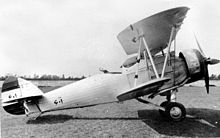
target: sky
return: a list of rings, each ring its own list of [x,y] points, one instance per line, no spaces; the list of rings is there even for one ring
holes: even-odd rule
[[[73,0],[18,0],[1,0],[0,5],[0,75],[15,74],[19,75],[48,74],[68,75],[73,76],[92,75],[100,73],[99,68],[104,68],[113,71],[120,71],[120,65],[126,60],[127,56],[117,39],[117,34],[129,25],[158,12],[172,8],[182,6],[186,6],[190,8],[182,26],[177,36],[177,50],[180,51],[186,49],[197,48],[192,32],[195,32],[205,54],[208,57],[220,59],[220,13],[219,6],[220,2],[217,0],[138,0],[79,0],[81,1]],[[220,74],[220,64],[208,67],[210,74]]]

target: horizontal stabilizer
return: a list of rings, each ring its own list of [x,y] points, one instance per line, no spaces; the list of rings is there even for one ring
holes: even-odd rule
[[[26,100],[36,100],[42,98],[42,95],[38,95],[40,96],[29,96],[15,99],[13,100],[3,102],[5,103],[11,103],[18,102]]]
[[[159,79],[154,79],[140,85],[118,95],[117,98],[119,101],[123,101],[132,99],[142,96],[147,95],[153,93],[153,92],[158,90],[163,84],[165,82],[171,79],[169,78],[157,78]]]

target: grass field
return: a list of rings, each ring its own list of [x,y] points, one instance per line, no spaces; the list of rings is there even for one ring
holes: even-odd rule
[[[0,108],[1,118],[1,138],[24,137],[32,137],[30,138],[44,137],[105,137],[109,138],[114,137],[220,137],[220,87],[210,87],[210,95],[207,95],[204,87],[184,87],[179,90],[178,97],[178,101],[184,104],[187,109],[187,113],[197,118],[187,118],[181,122],[170,122],[160,116],[157,110],[147,105],[140,103],[135,100],[127,101],[123,103],[116,103],[79,109],[75,109],[46,113],[41,116],[37,120],[33,120],[24,116],[15,116],[8,114],[1,109]],[[160,104],[164,99],[160,97],[156,97],[153,102]],[[43,88],[44,91],[48,91],[54,88]]]

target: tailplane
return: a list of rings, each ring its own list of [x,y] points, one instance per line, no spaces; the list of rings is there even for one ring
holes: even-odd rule
[[[31,112],[35,112],[40,111],[40,109],[38,105],[38,100],[43,97],[43,92],[36,86],[29,81],[27,81],[21,78],[13,77],[15,76],[9,76],[4,82],[2,86],[2,105],[5,111],[11,114],[15,115],[28,114]],[[31,105],[33,106],[28,106]]]

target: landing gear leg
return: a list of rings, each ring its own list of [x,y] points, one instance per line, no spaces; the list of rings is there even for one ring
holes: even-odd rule
[[[168,100],[171,102],[176,102],[177,100],[177,91],[178,93],[177,88],[176,90],[172,90],[170,95],[169,96],[170,99]]]

